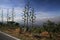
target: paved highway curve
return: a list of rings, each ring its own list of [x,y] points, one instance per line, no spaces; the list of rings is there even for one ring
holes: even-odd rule
[[[0,32],[0,40],[17,40],[19,39],[15,39],[4,34]]]

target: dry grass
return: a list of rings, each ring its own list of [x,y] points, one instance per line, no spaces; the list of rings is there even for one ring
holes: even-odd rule
[[[24,32],[19,29],[21,28],[18,28],[14,29],[8,29],[2,30],[5,32],[11,35],[21,39],[24,40],[49,40],[49,39],[45,37],[49,37],[48,31],[47,33],[46,31],[41,33],[39,34],[41,35],[33,35],[33,33],[28,32]],[[60,37],[57,37],[59,38],[55,38],[58,40],[60,40]]]

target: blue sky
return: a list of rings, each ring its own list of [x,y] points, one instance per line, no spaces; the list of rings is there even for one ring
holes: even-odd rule
[[[35,10],[35,12],[37,19],[42,18],[40,19],[47,18],[52,18],[58,16],[60,16],[60,0],[30,0],[30,6],[34,8]],[[7,8],[11,9],[13,6],[15,9],[16,15],[16,19],[19,19],[18,16],[19,15],[20,15],[20,17],[21,17],[21,12],[22,14],[23,12],[23,10],[25,5],[27,1],[28,0],[0,0],[0,8],[2,8],[6,10]],[[6,12],[5,10],[4,15]],[[20,13],[18,14],[16,13]],[[5,16],[6,16],[6,15],[5,14]],[[23,18],[20,18],[21,19]]]

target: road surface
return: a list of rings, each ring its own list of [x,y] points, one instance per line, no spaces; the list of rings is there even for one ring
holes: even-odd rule
[[[0,32],[0,40],[21,40],[19,39],[18,39],[9,35],[2,32]]]

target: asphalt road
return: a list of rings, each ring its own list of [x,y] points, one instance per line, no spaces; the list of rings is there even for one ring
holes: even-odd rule
[[[1,33],[0,34],[0,40],[16,40],[8,36]]]
[[[17,38],[12,36],[0,31],[0,40],[21,40]]]

